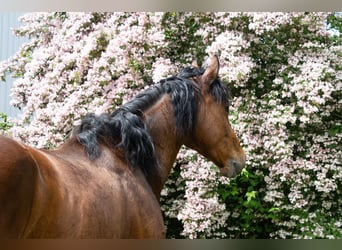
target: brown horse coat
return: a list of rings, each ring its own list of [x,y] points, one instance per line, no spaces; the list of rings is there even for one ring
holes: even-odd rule
[[[8,166],[8,168],[0,167],[0,236],[7,238],[107,238],[160,238],[164,236],[164,227],[158,203],[143,175],[139,169],[133,172],[128,169],[126,164],[118,158],[114,159],[108,149],[104,148],[100,157],[93,162],[89,161],[80,144],[75,140],[71,140],[55,151],[40,151],[18,143],[8,138],[0,136],[0,152],[1,166]]]

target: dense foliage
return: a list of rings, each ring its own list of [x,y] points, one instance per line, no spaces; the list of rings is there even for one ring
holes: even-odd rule
[[[208,238],[340,238],[342,234],[342,119],[341,104],[342,96],[341,67],[342,63],[341,28],[341,15],[328,13],[32,13],[22,17],[23,25],[15,32],[20,36],[27,36],[31,38],[14,56],[0,65],[0,77],[9,71],[17,78],[12,93],[12,104],[22,109],[23,116],[14,122],[11,132],[13,136],[37,147],[53,147],[63,142],[73,127],[88,112],[102,113],[111,111],[153,82],[176,72],[178,68],[190,63],[195,57],[201,62],[207,54],[218,53],[221,62],[220,75],[232,90],[233,100],[229,115],[230,120],[247,154],[247,167],[236,179],[227,179],[219,176],[216,167],[191,150],[182,149],[167,184],[162,193],[162,207],[169,237]]]

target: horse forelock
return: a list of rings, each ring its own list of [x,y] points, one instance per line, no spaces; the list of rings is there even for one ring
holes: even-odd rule
[[[142,117],[142,113],[151,106],[165,94],[170,94],[175,119],[176,131],[181,136],[191,131],[195,125],[197,112],[198,103],[201,98],[201,93],[199,87],[190,78],[203,74],[204,70],[200,68],[188,67],[181,70],[177,76],[170,77],[162,80],[149,89],[139,94],[133,99],[116,110],[111,114],[103,114],[98,116],[93,114],[88,115],[83,119],[81,124],[76,130],[76,137],[80,143],[84,146],[87,154],[90,159],[95,159],[99,157],[101,153],[99,144],[101,140],[105,140],[111,147],[120,148],[125,152],[125,157],[128,164],[133,168],[140,167],[146,175],[152,174],[157,170],[158,166],[153,143]],[[229,105],[228,88],[218,79],[210,86],[210,91],[217,101]]]

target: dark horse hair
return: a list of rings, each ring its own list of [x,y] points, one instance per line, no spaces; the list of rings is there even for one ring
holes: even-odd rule
[[[176,133],[182,135],[191,131],[195,125],[198,103],[201,99],[201,94],[198,86],[192,82],[189,78],[198,76],[204,74],[204,68],[187,67],[182,69],[178,75],[164,79],[149,89],[139,94],[133,99],[117,109],[111,114],[104,114],[97,116],[93,114],[87,115],[82,121],[80,126],[75,130],[76,138],[84,147],[89,158],[94,160],[100,156],[101,152],[99,141],[104,142],[115,148],[121,148],[125,153],[126,161],[132,169],[140,167],[145,175],[153,174],[158,167],[157,159],[155,155],[153,142],[147,130],[144,122],[142,113],[156,102],[162,95],[166,94],[170,95],[175,117]],[[229,106],[229,93],[227,87],[217,78],[210,86],[209,90],[215,98],[217,102],[222,103],[227,107]]]

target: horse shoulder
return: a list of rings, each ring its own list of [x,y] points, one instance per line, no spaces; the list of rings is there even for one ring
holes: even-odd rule
[[[160,207],[159,202],[153,192],[140,169],[136,169],[133,178],[132,176],[126,179],[127,187],[126,185],[124,200],[125,198],[128,205],[128,214],[131,218],[132,225],[131,225],[128,238],[165,238],[165,229]]]

